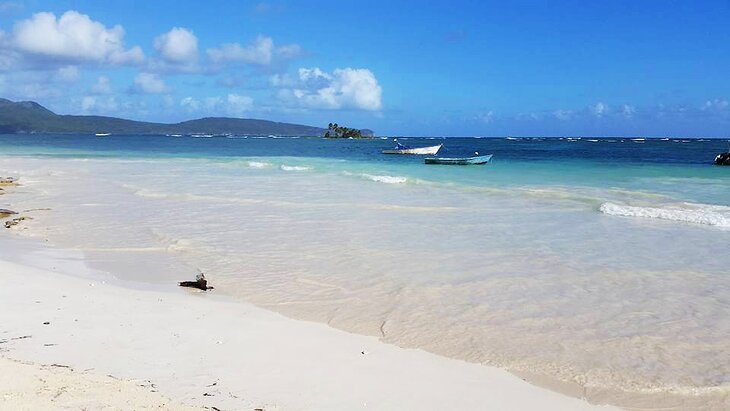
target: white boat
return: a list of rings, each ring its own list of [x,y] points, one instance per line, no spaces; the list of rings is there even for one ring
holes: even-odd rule
[[[109,136],[112,134],[110,133],[95,133],[95,136],[100,137],[104,137]]]
[[[401,144],[396,141],[396,148],[389,150],[383,150],[382,153],[385,154],[403,154],[426,155],[435,155],[442,148],[443,144],[433,146],[421,147],[411,147],[405,146]]]

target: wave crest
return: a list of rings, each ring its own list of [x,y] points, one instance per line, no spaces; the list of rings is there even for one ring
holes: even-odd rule
[[[380,175],[362,174],[362,176],[372,181],[384,183],[389,184],[402,184],[406,183],[408,179],[405,177],[400,176]]]
[[[698,224],[726,228],[730,228],[730,207],[716,205],[683,203],[676,205],[670,205],[662,207],[647,207],[623,205],[608,202],[602,204],[599,209],[604,214],[619,216],[650,218]]]
[[[280,168],[284,171],[305,171],[310,169],[309,167],[301,166],[295,166],[281,165]]]

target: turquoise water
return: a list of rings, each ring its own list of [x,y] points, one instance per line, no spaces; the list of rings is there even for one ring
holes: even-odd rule
[[[730,142],[725,139],[657,139],[600,138],[594,139],[523,138],[519,139],[435,138],[419,138],[401,139],[402,143],[418,146],[446,143],[439,156],[469,156],[475,151],[496,154],[489,168],[469,168],[425,167],[421,157],[382,155],[379,151],[393,147],[391,139],[354,141],[350,140],[327,140],[316,138],[261,138],[257,137],[177,138],[162,136],[113,136],[102,138],[91,136],[57,135],[0,135],[0,151],[6,155],[42,155],[72,158],[188,158],[235,162],[242,158],[290,157],[316,165],[317,171],[336,171],[346,160],[348,169],[356,171],[402,174],[411,178],[440,183],[479,187],[550,186],[576,186],[624,189],[666,194],[678,200],[723,205],[730,204],[730,194],[727,169],[711,166],[714,156],[730,149]]]
[[[638,394],[667,392],[711,398],[727,391],[730,384],[730,282],[726,256],[730,245],[730,169],[711,165],[713,157],[728,148],[727,140],[535,139],[401,139],[413,147],[444,142],[447,156],[494,153],[493,163],[474,167],[426,166],[420,157],[381,155],[380,150],[393,147],[392,140],[347,140],[248,138],[186,138],[134,136],[0,136],[0,174],[17,175],[23,184],[16,192],[1,196],[2,208],[51,210],[31,211],[26,233],[87,253],[90,261],[120,277],[153,282],[170,282],[200,267],[219,290],[296,318],[320,321],[349,331],[376,335],[391,343],[583,385],[588,395],[605,390]],[[113,271],[122,260],[138,262],[134,269]]]

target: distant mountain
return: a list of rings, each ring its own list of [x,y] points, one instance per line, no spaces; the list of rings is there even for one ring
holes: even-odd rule
[[[35,102],[28,101],[16,102],[0,98],[0,134],[29,133],[87,133],[138,134],[193,134],[197,133],[218,134],[280,135],[321,136],[326,131],[322,128],[296,124],[274,122],[265,120],[215,117],[204,118],[172,124],[142,122],[112,117],[92,116],[58,115]]]

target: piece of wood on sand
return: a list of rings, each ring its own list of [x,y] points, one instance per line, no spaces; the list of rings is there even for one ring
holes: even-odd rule
[[[0,209],[0,218],[5,218],[18,213],[16,212],[11,210],[5,209]]]
[[[179,286],[183,287],[187,287],[196,288],[205,291],[215,288],[207,285],[207,281],[203,273],[199,273],[196,277],[196,281],[185,281],[179,282]]]

